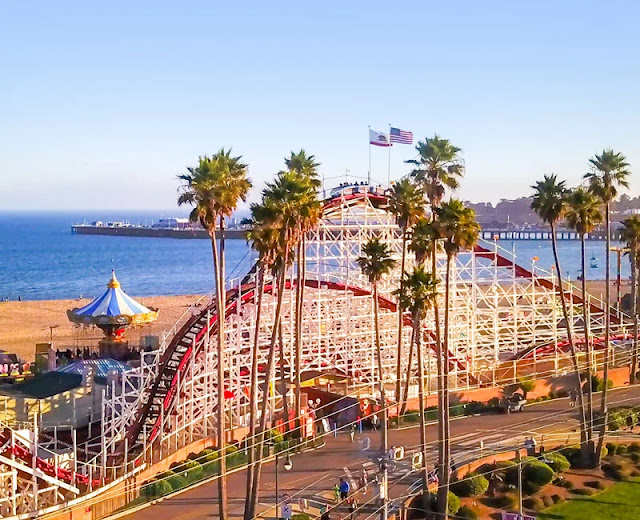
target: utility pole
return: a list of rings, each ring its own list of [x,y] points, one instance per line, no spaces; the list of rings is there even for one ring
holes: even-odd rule
[[[516,452],[516,459],[518,467],[518,515],[519,520],[522,520],[523,516],[523,504],[522,481],[522,467],[520,451],[519,448]]]

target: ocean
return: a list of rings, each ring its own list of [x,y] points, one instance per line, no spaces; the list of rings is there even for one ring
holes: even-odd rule
[[[0,299],[8,298],[12,300],[74,299],[80,296],[91,297],[101,294],[114,268],[125,292],[135,296],[198,294],[212,291],[214,286],[210,243],[206,240],[186,240],[161,238],[71,235],[70,225],[95,220],[127,220],[134,223],[148,223],[161,217],[158,213],[102,212],[97,214],[53,213],[0,213]],[[514,246],[520,265],[530,269],[533,256],[540,257],[536,265],[548,269],[554,263],[549,241],[500,241],[498,245],[510,251]],[[227,240],[227,274],[229,278],[240,278],[250,269],[255,257],[245,240]],[[580,243],[576,241],[561,241],[559,248],[563,273],[575,280],[580,268]],[[587,266],[592,255],[596,257],[600,267],[593,269],[587,267],[588,279],[605,279],[604,242],[587,242]],[[623,258],[622,276],[628,277],[630,273],[628,260]],[[616,276],[616,259],[612,252],[612,277]]]

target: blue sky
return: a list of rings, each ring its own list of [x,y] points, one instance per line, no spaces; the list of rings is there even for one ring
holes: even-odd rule
[[[306,148],[317,156],[327,179],[350,172],[365,177],[368,165],[367,126],[384,131],[389,122],[422,138],[436,132],[463,148],[468,173],[458,196],[476,201],[528,195],[530,185],[545,172],[555,171],[574,185],[586,170],[588,158],[606,146],[626,153],[632,166],[640,168],[639,131],[640,37],[637,29],[640,7],[636,2],[543,1],[539,2],[257,2],[165,1],[45,2],[6,0],[0,3],[0,209],[171,208],[176,204],[176,175],[202,155],[230,145],[250,163],[250,173],[258,188],[282,166],[282,158],[292,149]],[[402,161],[414,155],[412,147],[396,146],[392,154],[392,178],[408,171]],[[386,154],[374,149],[373,176],[386,181]],[[640,192],[640,182],[632,181],[632,195]]]

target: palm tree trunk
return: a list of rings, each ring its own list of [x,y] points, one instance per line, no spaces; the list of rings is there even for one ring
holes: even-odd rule
[[[256,451],[254,446],[255,440],[257,415],[257,398],[258,366],[259,336],[261,316],[261,310],[264,291],[264,265],[259,261],[257,277],[257,286],[254,290],[258,290],[257,297],[256,319],[255,326],[253,348],[252,355],[250,393],[250,409],[249,432],[247,449],[248,451],[248,464],[246,482],[245,509],[245,520],[251,520],[252,516],[248,516],[250,505],[250,498],[252,494],[252,484]]]
[[[445,516],[448,509],[448,496],[451,470],[450,465],[451,456],[450,449],[449,399],[448,386],[449,360],[449,317],[450,283],[450,274],[451,256],[447,254],[445,281],[445,300],[443,340],[442,338],[443,350],[442,405],[443,433],[443,468],[438,490],[438,511]]]
[[[417,350],[417,356],[419,380],[418,384],[419,398],[420,430],[420,448],[422,453],[423,463],[421,474],[423,489],[423,494],[426,496],[428,492],[428,478],[427,455],[426,449],[427,445],[426,426],[426,420],[425,416],[426,410],[425,393],[424,389],[425,383],[425,376],[424,365],[421,336],[421,325],[419,320],[414,316],[413,323],[412,344]],[[407,380],[410,378],[407,375]]]
[[[606,236],[606,245],[605,302],[605,327],[604,350],[603,390],[601,396],[601,412],[598,443],[597,450],[595,456],[596,464],[600,463],[602,448],[604,444],[608,414],[607,406],[608,386],[608,374],[610,354],[610,277],[610,210],[609,203],[605,203],[605,210]]]
[[[632,355],[630,373],[630,384],[636,384],[637,359],[637,344],[638,328],[637,305],[637,295],[638,291],[637,284],[637,260],[635,248],[635,244],[629,249],[629,254],[631,266],[631,284],[632,306],[632,310],[634,321],[633,332]]]
[[[224,323],[225,313],[224,286],[222,273],[223,265],[221,258],[223,251],[223,220],[221,217],[220,222],[221,247],[218,253],[215,227],[212,234],[212,245],[214,261],[214,268],[216,272],[217,322],[218,333],[217,338],[217,408],[216,413],[218,429],[217,443],[220,455],[220,476],[218,480],[219,516],[220,520],[227,520],[226,456],[225,418],[224,379]]]
[[[444,429],[443,396],[443,353],[440,326],[439,317],[439,307],[436,296],[433,307],[435,327],[436,354],[437,374],[438,410],[438,466],[439,482],[444,482],[444,440],[445,436]],[[434,277],[437,277],[437,244],[434,242],[431,255],[432,263],[432,272]],[[440,487],[437,496],[440,499]],[[441,511],[440,504],[437,509]]]
[[[279,342],[280,386],[280,390],[283,406],[283,414],[285,434],[290,434],[289,419],[289,407],[287,397],[288,390],[287,389],[285,367],[284,344],[282,326],[282,320],[281,320],[278,327]],[[283,292],[284,288],[282,288]]]
[[[302,270],[301,266],[302,248],[302,244],[299,242],[297,250],[297,272],[296,295],[295,322],[295,367],[294,371],[295,383],[295,434],[298,438],[302,436],[301,399],[301,338],[302,306]]]
[[[381,398],[382,414],[381,443],[380,451],[385,454],[388,448],[387,431],[387,425],[388,417],[386,393],[384,383],[384,377],[380,341],[378,312],[379,314],[378,294],[377,283],[374,281],[373,286],[374,322],[376,354],[378,369],[378,377],[379,389]]]
[[[415,335],[415,330],[412,328],[410,343],[411,349],[410,347],[409,356],[407,370],[407,376],[404,382],[404,389],[402,399],[402,404],[400,412],[400,416],[403,416],[406,412],[408,397],[410,380],[410,376],[412,367],[413,359]]]
[[[261,407],[261,414],[257,447],[258,453],[253,476],[250,505],[250,513],[249,518],[254,518],[259,494],[259,487],[264,449],[263,449],[267,424],[267,412],[269,397],[269,390],[274,367],[275,351],[279,323],[280,323],[284,290],[280,290],[278,294],[273,328],[271,338],[265,375],[265,385]],[[283,264],[281,268],[279,283],[280,288],[284,288],[284,283],[288,262],[288,251],[285,251]]]
[[[402,402],[401,389],[401,382],[402,368],[401,364],[402,360],[402,340],[403,318],[403,310],[399,304],[398,306],[398,330],[397,349],[396,372],[396,383],[395,398],[396,404],[400,404]],[[403,231],[401,265],[400,278],[400,291],[402,291],[404,284],[404,279],[406,256],[406,247],[407,237],[406,230]],[[409,372],[407,372],[407,379],[409,376]],[[399,409],[398,414],[400,415]]]
[[[583,460],[587,460],[589,456],[587,442],[585,413],[583,395],[581,389],[581,385],[579,369],[573,336],[573,325],[570,321],[564,290],[561,268],[558,255],[557,246],[557,239],[556,235],[555,224],[551,223],[552,247],[555,265],[557,273],[561,304],[564,319],[566,324],[567,336],[570,348],[570,353],[574,371],[576,390],[578,398],[578,404],[580,417],[581,447]]]
[[[586,250],[585,252],[586,240],[584,232],[581,236],[581,262],[582,278],[581,285],[583,301],[583,310],[584,332],[586,360],[587,401],[587,411],[585,419],[586,425],[587,450],[589,458],[593,457],[594,452],[593,439],[593,395],[591,382],[592,376],[592,351],[590,341],[590,314],[586,284]],[[594,463],[591,459],[588,463],[589,467]]]

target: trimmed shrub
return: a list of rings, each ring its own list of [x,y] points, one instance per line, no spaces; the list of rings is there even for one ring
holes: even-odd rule
[[[574,485],[572,481],[562,478],[555,480],[554,484],[565,489],[569,490],[574,488]]]
[[[584,484],[586,486],[597,490],[601,490],[605,489],[605,486],[603,482],[599,480],[594,480],[590,481],[585,481]]]
[[[514,496],[509,494],[504,494],[506,495],[501,495],[494,498],[488,499],[487,502],[493,507],[500,509],[511,509],[516,506],[517,500]]]
[[[271,442],[275,444],[282,442],[284,439],[283,435],[281,434],[279,430],[275,429],[271,429],[266,432],[266,436],[265,437]],[[227,454],[229,454],[229,448],[233,447],[234,446],[228,446],[227,449]],[[235,451],[237,451],[237,448],[235,448]]]
[[[487,405],[492,408],[498,408],[500,405],[500,399],[497,397],[493,397],[495,398],[491,398],[488,402]]]
[[[554,504],[558,504],[564,502],[564,498],[561,496],[557,494],[553,494],[551,497]]]
[[[607,429],[610,431],[616,431],[626,426],[626,415],[624,411],[609,411],[607,419]]]
[[[487,490],[489,486],[488,480],[482,475],[471,473],[466,475],[464,479],[457,481],[452,484],[452,490],[457,496],[464,497],[472,497],[484,494]]]
[[[190,482],[196,482],[202,479],[204,475],[204,471],[201,464],[193,460],[186,460],[179,465],[174,468],[174,471],[176,474],[180,473],[184,477]]]
[[[545,508],[552,507],[550,506],[554,505],[554,502],[551,496],[545,495],[543,495],[540,497],[542,501]]]
[[[523,500],[523,506],[527,509],[535,511],[541,511],[544,507],[543,503],[539,497],[529,497]]]
[[[461,507],[460,499],[453,493],[449,491],[448,496],[448,515],[455,515]],[[437,495],[432,492],[429,496],[429,506],[432,511],[436,511],[437,501]]]
[[[548,465],[539,461],[530,461],[525,464],[522,470],[522,476],[524,481],[543,486],[551,482],[554,477],[554,470]]]
[[[163,496],[172,492],[172,488],[170,483],[164,480],[151,479],[153,480],[146,481],[141,489],[141,495],[147,499],[151,499]]]
[[[632,461],[632,462],[636,463],[636,464],[640,462],[640,453],[636,452],[630,452],[629,451],[628,456]]]
[[[478,513],[474,509],[467,505],[461,506],[456,515],[459,518],[470,520],[478,520]]]
[[[606,463],[601,466],[603,473],[608,477],[617,480],[624,480],[630,475],[631,469],[626,461],[622,457],[614,456],[610,461]]]
[[[593,489],[585,488],[576,488],[571,491],[573,494],[581,496],[590,496],[596,493]]]
[[[165,481],[172,487],[172,491],[176,491],[188,485],[188,481],[182,475],[174,473],[172,470],[169,470],[164,472],[157,475],[156,479]]]
[[[606,447],[607,453],[608,456],[612,456],[615,455],[617,447],[617,445],[613,443],[606,443]]]
[[[483,403],[476,401],[471,401],[466,404],[465,409],[465,414],[468,415],[473,415],[485,411],[486,407]]]
[[[636,442],[632,442],[628,447],[628,451],[631,453],[640,453],[640,443]]]
[[[627,455],[628,451],[627,446],[624,444],[619,444],[616,450],[616,454],[619,455]]]
[[[544,458],[550,461],[548,464],[554,472],[558,473],[562,473],[568,470],[571,466],[570,462],[565,456],[560,453],[552,452],[554,453],[545,453]]]
[[[311,520],[311,516],[309,514],[305,513],[297,513],[292,516],[292,520]]]

